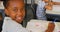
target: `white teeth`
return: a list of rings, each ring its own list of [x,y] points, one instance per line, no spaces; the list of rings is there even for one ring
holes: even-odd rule
[[[17,18],[20,19],[21,19],[21,17]]]
[[[22,19],[22,17],[17,17],[17,19]]]

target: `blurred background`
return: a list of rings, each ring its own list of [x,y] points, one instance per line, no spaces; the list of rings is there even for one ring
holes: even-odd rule
[[[36,10],[38,1],[41,1],[39,0],[24,0],[25,4],[26,15],[25,19],[23,23],[23,26],[26,27],[28,21],[30,21],[32,19],[37,19],[36,16]],[[56,18],[56,22],[60,22],[60,11],[56,12],[52,11],[46,11],[46,16],[48,21],[54,21]],[[4,14],[4,10],[3,1],[5,0],[0,0],[0,15],[2,19],[0,22],[0,27],[2,27],[3,22],[4,18],[6,15]],[[60,0],[52,0],[55,1],[59,2]],[[0,30],[1,32],[1,29]]]

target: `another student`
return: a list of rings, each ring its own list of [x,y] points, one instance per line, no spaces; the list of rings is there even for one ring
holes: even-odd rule
[[[47,20],[46,16],[45,7],[44,9],[45,5],[48,5],[46,4],[50,1],[48,0],[40,0],[38,3],[37,9],[36,13],[37,19],[42,20]]]

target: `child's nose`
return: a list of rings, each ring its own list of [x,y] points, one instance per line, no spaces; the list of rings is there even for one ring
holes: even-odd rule
[[[17,12],[17,16],[22,16],[23,15],[22,11],[18,10]]]

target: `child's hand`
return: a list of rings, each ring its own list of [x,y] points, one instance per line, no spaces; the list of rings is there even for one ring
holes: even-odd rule
[[[53,32],[55,27],[55,24],[53,23],[49,23],[48,25],[48,29],[44,32]]]
[[[52,10],[53,2],[51,2],[51,1],[47,3],[49,4],[44,7],[48,10]]]
[[[47,6],[46,4],[45,9],[50,10],[52,10],[52,6],[48,5]]]
[[[53,6],[55,4],[52,2],[48,2],[48,5]]]

